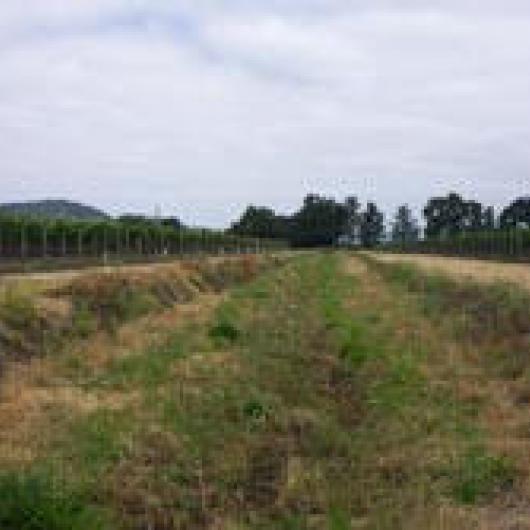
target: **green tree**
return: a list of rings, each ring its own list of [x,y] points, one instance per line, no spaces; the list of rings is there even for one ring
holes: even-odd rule
[[[293,217],[292,234],[292,241],[295,246],[306,247],[330,246],[335,243],[342,232],[347,218],[347,212],[346,207],[342,204],[337,202],[333,199],[313,194],[310,194],[305,198],[303,206]]]
[[[519,227],[524,228],[530,228],[530,197],[520,197],[513,202],[506,208],[502,211],[500,218],[500,224],[502,228],[515,228]]]
[[[482,216],[482,228],[488,230],[494,230],[496,226],[496,218],[494,208],[491,206],[489,206],[484,209]]]
[[[360,213],[361,206],[357,196],[351,196],[346,198],[345,202],[346,216],[346,223],[343,231],[343,235],[347,236],[350,242],[356,242],[360,238],[361,220],[361,211]]]
[[[466,201],[458,194],[453,192],[445,197],[437,197],[430,199],[423,211],[427,224],[426,229],[426,233],[429,237],[448,236],[453,236],[464,231],[478,230],[483,228],[483,206],[479,203],[475,201]]]
[[[412,212],[408,206],[409,205],[401,205],[397,210],[392,227],[392,241],[397,244],[404,245],[412,243],[417,241],[419,237],[419,228],[417,220],[413,216]]]
[[[364,247],[371,248],[379,244],[384,234],[385,229],[384,226],[384,216],[377,206],[374,202],[368,202],[366,209],[361,215],[361,242]]]
[[[232,225],[230,231],[235,234],[245,236],[250,236],[262,238],[276,238],[280,236],[280,224],[281,222],[272,209],[263,207],[249,206],[245,211],[240,219]]]

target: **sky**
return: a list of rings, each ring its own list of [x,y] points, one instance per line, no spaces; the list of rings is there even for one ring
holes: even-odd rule
[[[400,203],[409,203],[418,212],[429,197],[453,190],[499,208],[520,195],[530,194],[530,2],[526,0],[289,0],[27,0],[0,5],[0,203],[53,197],[82,201],[116,214],[127,212],[153,213],[158,206],[164,215],[177,215],[190,224],[225,227],[250,204],[269,205],[283,213],[295,210],[309,191],[338,198],[356,194],[362,201],[375,200],[390,215]]]

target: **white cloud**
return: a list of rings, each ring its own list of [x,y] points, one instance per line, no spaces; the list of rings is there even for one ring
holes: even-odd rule
[[[522,2],[505,3],[501,13],[496,2],[405,2],[397,9],[394,2],[377,1],[362,9],[343,0],[301,2],[185,1],[179,3],[115,0],[42,1],[28,0],[22,5],[13,3],[0,7],[0,170],[2,200],[11,200],[49,196],[69,196],[112,209],[141,209],[149,212],[159,202],[170,213],[181,213],[188,221],[224,224],[251,200],[292,209],[307,191],[372,196],[388,209],[405,200],[418,206],[430,195],[454,187],[497,205],[519,193],[528,192],[530,112],[530,9]]]

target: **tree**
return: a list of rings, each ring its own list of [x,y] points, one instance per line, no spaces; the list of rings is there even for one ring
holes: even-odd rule
[[[462,225],[461,229],[467,231],[474,231],[479,230],[483,228],[483,205],[475,201],[463,201],[463,210]]]
[[[333,199],[312,194],[305,198],[302,208],[294,215],[292,228],[293,232],[292,242],[295,246],[304,247],[330,246],[335,243],[342,231],[346,221],[347,215],[346,207],[342,204],[337,202]]]
[[[360,210],[361,206],[356,196],[350,196],[346,198],[344,205],[346,210],[346,222],[343,231],[343,235],[349,239],[350,243],[357,242],[360,237],[361,219],[361,215]]]
[[[500,218],[500,224],[502,228],[515,228],[519,227],[530,228],[530,197],[520,197],[513,202],[506,208],[502,211]]]
[[[377,245],[381,240],[384,233],[384,217],[377,207],[375,203],[369,202],[365,211],[361,215],[361,242],[364,247],[371,248]]]
[[[437,197],[430,199],[423,211],[427,224],[426,229],[426,233],[429,237],[448,236],[453,236],[464,231],[480,230],[483,226],[483,206],[479,203],[475,201],[466,201],[459,195],[453,192],[446,197]]]
[[[262,238],[274,238],[278,237],[278,220],[274,211],[268,208],[263,207],[249,206],[245,211],[239,221],[233,224],[230,230],[232,233],[243,236],[250,236]]]
[[[437,197],[430,199],[427,205],[424,209],[424,216],[427,222],[426,231],[428,236],[452,235],[458,232],[462,229],[463,208],[464,201],[457,193],[451,193],[446,197]]]
[[[161,225],[165,227],[172,228],[176,230],[184,229],[185,227],[181,220],[175,217],[166,217],[168,218],[163,218],[161,221]]]
[[[413,216],[411,211],[407,204],[398,207],[392,227],[392,241],[397,244],[404,245],[408,243],[412,243],[417,241],[419,237],[419,229],[417,220]]]
[[[482,228],[486,230],[494,230],[496,226],[496,220],[494,208],[491,206],[489,206],[484,209],[482,216]]]

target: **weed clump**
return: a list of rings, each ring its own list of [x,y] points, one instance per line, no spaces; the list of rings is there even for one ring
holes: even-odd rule
[[[209,334],[211,338],[217,341],[233,343],[237,341],[241,334],[241,332],[238,327],[234,324],[228,321],[222,320],[215,324],[210,330]]]
[[[488,455],[483,449],[473,448],[460,458],[451,473],[452,478],[451,491],[454,498],[459,502],[465,504],[474,504],[486,500],[490,496],[501,491],[505,491],[511,488],[514,481],[515,471],[513,466],[506,458]]]
[[[28,358],[35,355],[41,355],[47,352],[50,346],[54,345],[60,335],[70,326],[69,314],[65,314],[62,308],[59,310],[46,300],[39,300],[29,293],[13,287],[5,290],[0,301],[0,357],[19,359]]]
[[[259,262],[255,256],[246,256],[239,259],[225,260],[217,262],[198,262],[194,264],[194,268],[199,274],[202,280],[216,292],[220,292],[227,288],[243,283],[246,283],[254,279],[265,265]]]
[[[62,485],[57,483],[47,474],[40,472],[35,472],[20,474],[14,472],[0,473],[0,528],[16,530],[75,530],[103,530],[109,528],[100,512],[89,504],[81,494],[70,491]]]
[[[156,306],[156,301],[143,286],[135,284],[134,279],[119,275],[99,276],[81,279],[71,285],[69,289],[74,305],[74,314],[79,314],[82,321],[86,319],[87,313],[93,315],[98,321],[98,326],[111,332],[121,322],[133,319],[144,314]]]

